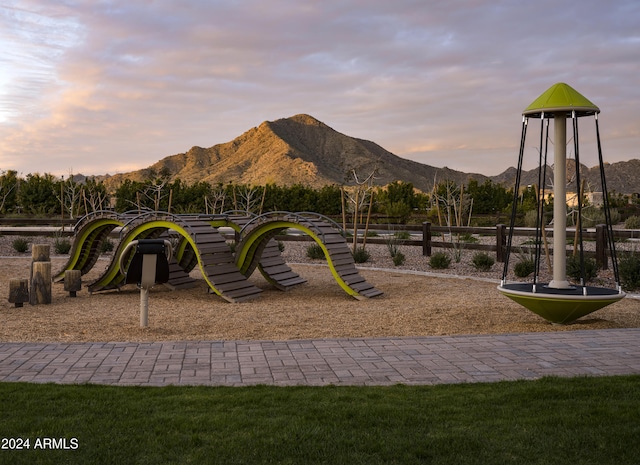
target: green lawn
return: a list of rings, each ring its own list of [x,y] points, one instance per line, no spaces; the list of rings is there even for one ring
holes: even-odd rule
[[[640,376],[619,377],[581,378],[439,386],[345,387],[168,387],[158,388],[10,383],[0,383],[0,430],[4,448],[16,443],[6,438],[29,438],[29,450],[0,450],[0,464],[28,463],[131,464],[193,463],[248,464],[275,463],[298,464],[417,464],[631,464],[640,461]],[[68,450],[40,449],[51,437]]]

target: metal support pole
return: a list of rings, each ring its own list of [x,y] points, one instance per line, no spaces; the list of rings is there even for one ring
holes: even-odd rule
[[[149,289],[144,287],[140,289],[140,328],[144,328],[148,327],[148,301]]]
[[[554,114],[554,206],[553,261],[553,280],[549,283],[549,287],[559,289],[563,289],[572,288],[566,277],[566,116],[563,114]]]

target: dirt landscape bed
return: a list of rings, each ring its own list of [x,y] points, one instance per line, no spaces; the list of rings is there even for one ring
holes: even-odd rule
[[[139,292],[135,286],[126,286],[122,290],[89,294],[84,287],[75,298],[69,297],[61,284],[53,284],[53,304],[16,308],[7,301],[10,277],[29,277],[30,255],[0,258],[0,341],[37,341],[41,342],[74,341],[249,340],[277,340],[329,338],[390,337],[554,331],[634,327],[640,327],[640,300],[628,298],[566,326],[553,325],[501,295],[496,289],[495,275],[487,275],[485,279],[431,276],[423,272],[405,269],[375,270],[362,268],[361,275],[385,293],[380,297],[359,302],[348,295],[334,282],[327,265],[315,263],[297,264],[291,266],[309,282],[286,293],[273,289],[258,272],[250,279],[264,291],[259,299],[239,304],[231,304],[209,292],[203,279],[193,289],[171,291],[160,285],[151,290],[149,300],[149,328],[139,328]],[[98,275],[109,262],[104,257],[83,280],[86,284]],[[65,264],[65,257],[54,257],[51,262],[54,272]]]

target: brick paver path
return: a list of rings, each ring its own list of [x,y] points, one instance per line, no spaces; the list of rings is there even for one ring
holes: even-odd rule
[[[640,329],[597,330],[493,335],[392,338],[276,341],[197,341],[140,343],[0,343],[0,381],[13,381],[157,386],[164,385],[218,385],[241,386],[257,384],[280,385],[354,385],[431,384],[529,379],[550,375],[564,376],[640,374]]]

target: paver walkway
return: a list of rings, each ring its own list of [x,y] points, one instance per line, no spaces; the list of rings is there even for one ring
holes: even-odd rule
[[[241,386],[258,384],[279,385],[352,385],[433,384],[528,379],[533,379],[548,375],[566,376],[640,374],[640,329],[598,330],[492,335],[392,338],[276,341],[239,341],[123,343],[0,343],[0,381],[13,381],[157,386],[166,385],[218,385]]]

